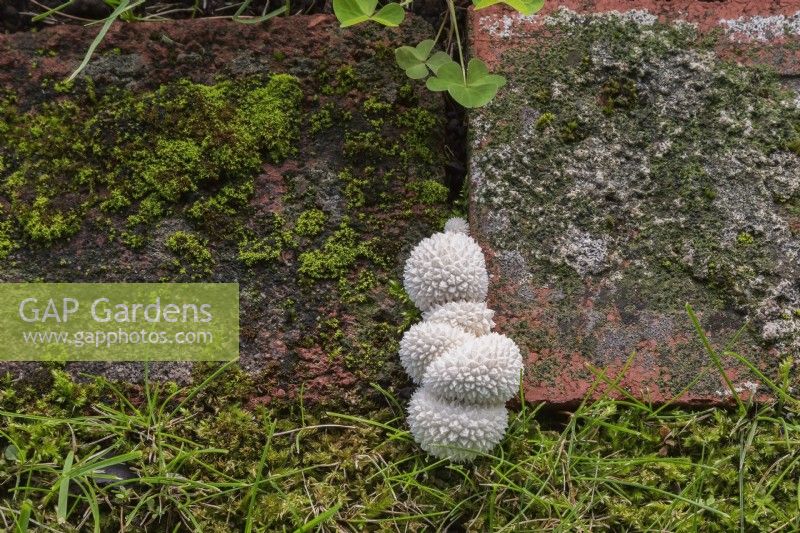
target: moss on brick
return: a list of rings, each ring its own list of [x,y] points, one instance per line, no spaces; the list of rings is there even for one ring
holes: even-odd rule
[[[103,81],[78,80],[68,92],[55,93],[51,82],[36,90],[59,105],[42,105],[39,98],[0,105],[0,121],[16,142],[0,145],[2,189],[0,196],[13,246],[7,257],[16,270],[4,273],[25,279],[173,281],[204,279],[240,282],[242,313],[242,356],[251,359],[264,386],[293,396],[305,382],[308,402],[333,400],[355,407],[364,404],[360,391],[377,379],[403,378],[392,353],[410,314],[387,290],[398,263],[411,242],[438,229],[450,208],[443,198],[443,116],[440,98],[410,84],[396,67],[385,36],[364,27],[358,37],[368,44],[353,57],[349,46],[325,61],[287,54],[279,67],[270,61],[270,70],[295,73],[231,77],[230,72],[196,73],[195,81],[174,80],[136,94]],[[44,214],[63,213],[69,234],[59,227],[34,245],[18,218],[40,195],[48,200]],[[339,319],[345,336],[329,349],[342,355],[316,365],[303,363],[320,350],[329,351],[309,335],[296,335],[331,317]],[[430,29],[416,19],[399,30],[412,41],[422,40]],[[102,57],[106,65],[129,62],[131,55],[122,47],[122,54]],[[355,379],[344,394],[329,384]],[[51,250],[56,249],[68,266],[61,266]],[[422,191],[431,204],[422,204],[415,191]]]
[[[323,229],[327,218],[324,212],[318,209],[311,209],[301,213],[296,223],[294,230],[300,236],[312,237],[320,233]]]
[[[165,246],[176,256],[175,266],[179,268],[180,274],[188,274],[194,279],[198,279],[211,274],[214,261],[211,252],[208,247],[208,242],[194,234],[183,231],[176,231],[168,236],[165,242]]]
[[[298,271],[300,275],[310,280],[331,279],[338,279],[345,275],[359,258],[367,259],[375,257],[369,242],[363,242],[356,231],[346,224],[342,224],[339,229],[326,239],[321,248],[304,252],[298,257],[299,265]]]
[[[107,212],[123,213],[138,206],[136,201],[154,195],[168,203],[178,203],[187,195],[221,182],[237,180],[246,191],[261,166],[262,157],[276,163],[296,152],[301,117],[300,108],[302,93],[297,78],[281,74],[264,81],[222,82],[215,85],[196,84],[185,80],[166,85],[155,91],[136,95],[115,89],[95,103],[86,92],[75,95],[76,101],[67,100],[46,105],[21,117],[15,116],[7,99],[3,105],[3,128],[8,131],[9,144],[0,155],[4,162],[0,170],[18,222],[33,240],[49,242],[73,235],[81,228],[87,207],[98,205]],[[241,193],[224,187],[220,198],[206,206],[212,210],[241,202]],[[155,222],[159,218],[134,213],[127,217],[129,226]],[[192,213],[197,218],[202,208],[199,204]]]

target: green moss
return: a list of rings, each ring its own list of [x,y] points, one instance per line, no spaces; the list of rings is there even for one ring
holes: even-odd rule
[[[331,279],[337,279],[346,275],[359,259],[367,259],[375,257],[369,242],[363,242],[358,233],[349,226],[343,223],[338,230],[328,237],[321,248],[304,252],[298,257],[299,265],[298,273],[310,280]]]
[[[334,107],[332,103],[327,103],[309,117],[310,130],[313,135],[329,128],[333,125],[333,117]]]
[[[376,117],[386,116],[391,113],[393,106],[386,102],[382,102],[373,96],[371,96],[365,100],[362,106],[365,113],[369,116]]]
[[[186,212],[189,217],[199,223],[209,228],[223,229],[227,226],[226,222],[247,206],[254,191],[252,179],[238,185],[230,184],[224,186],[216,195],[198,200],[189,207]]]
[[[321,93],[325,95],[344,95],[357,87],[359,78],[354,69],[351,65],[344,65],[336,70],[332,77],[326,72],[321,73],[319,77],[322,84],[321,89]]]
[[[420,107],[411,107],[399,113],[393,121],[395,127],[401,128],[403,132],[401,136],[400,149],[398,154],[403,164],[408,164],[412,161],[419,161],[433,166],[442,156],[436,151],[435,132],[443,127],[443,118],[435,115],[428,110]]]
[[[324,212],[318,209],[310,209],[300,214],[294,229],[296,234],[302,236],[311,237],[321,233],[327,218]]]
[[[601,87],[600,94],[600,101],[603,113],[610,115],[617,109],[627,110],[633,108],[636,104],[638,100],[638,92],[635,80],[626,78],[609,80]]]
[[[18,247],[17,243],[12,239],[13,223],[9,220],[0,220],[0,260],[5,259],[12,251]]]
[[[556,117],[553,113],[549,112],[545,112],[547,113],[542,113],[539,117],[536,122],[536,128],[540,130],[545,129],[555,121]]]
[[[127,217],[126,222],[126,227],[131,230],[137,226],[147,226],[162,218],[165,213],[164,203],[159,197],[154,194],[142,199],[138,207],[137,212]]]
[[[400,150],[400,144],[384,138],[379,131],[354,131],[356,132],[346,132],[344,146],[344,154],[354,161],[359,161],[372,162],[398,155]]]
[[[273,161],[278,162],[295,153],[296,149],[295,143],[299,133],[300,118],[299,107],[303,95],[296,77],[284,74],[279,74],[272,77],[265,87],[253,89],[245,98],[237,119],[244,131],[255,140],[259,149],[267,153]]]
[[[10,200],[15,221],[30,239],[48,243],[74,234],[82,227],[84,214],[96,205],[106,213],[118,214],[125,227],[108,230],[136,247],[146,241],[147,229],[168,212],[167,206],[152,210],[156,198],[167,204],[180,203],[189,194],[205,191],[204,197],[187,210],[187,216],[211,226],[224,226],[222,219],[235,217],[253,191],[252,179],[259,172],[263,158],[277,163],[297,150],[302,94],[296,77],[278,74],[263,82],[252,80],[204,85],[182,80],[139,95],[112,89],[98,99],[86,81],[83,92],[71,87],[75,100],[61,101],[39,107],[22,118],[17,116],[12,97],[0,97],[0,128],[7,134],[13,159],[7,149],[0,150],[0,177]],[[211,193],[223,182],[220,192]]]
[[[211,274],[214,263],[211,252],[208,248],[208,242],[200,238],[194,234],[182,231],[176,231],[167,237],[165,244],[170,251],[177,256],[175,264],[179,269],[180,274],[190,274],[193,279],[197,279]]]
[[[560,139],[564,142],[567,143],[577,142],[585,137],[585,133],[581,131],[581,125],[579,119],[571,119],[565,121],[565,122],[560,129],[559,134]]]
[[[246,238],[239,243],[239,248],[238,257],[240,261],[249,267],[259,263],[269,262],[278,259],[281,254],[281,249],[277,246],[269,239],[260,239]]]
[[[271,227],[269,231],[263,231],[257,234],[250,230],[244,230],[238,245],[239,255],[239,260],[249,267],[259,263],[265,263],[279,259],[284,250],[295,248],[297,244],[294,234],[286,228],[286,222],[283,216],[277,213],[272,215],[272,224],[265,227]],[[267,236],[262,236],[265,232]]]
[[[368,270],[360,270],[353,282],[344,277],[339,279],[338,287],[339,295],[344,302],[352,304],[363,304],[369,301],[369,291],[378,285],[378,280],[374,273]]]
[[[417,192],[433,203],[443,199],[440,165],[426,162],[442,160],[440,101],[408,85],[401,102],[388,90],[372,98],[351,88],[379,86],[375,79],[399,73],[382,67],[371,57],[364,70],[332,69],[329,82],[336,92],[345,90],[348,98],[315,94],[305,102],[296,79],[286,76],[238,79],[207,85],[186,81],[172,82],[152,91],[135,94],[104,85],[95,95],[84,81],[77,82],[67,97],[68,106],[36,106],[26,116],[13,109],[0,116],[24,150],[24,157],[7,145],[0,146],[4,200],[24,208],[38,192],[51,199],[47,211],[75,212],[91,240],[99,230],[110,244],[107,254],[125,260],[87,270],[116,280],[141,264],[141,275],[169,281],[237,275],[242,279],[244,303],[261,307],[275,288],[296,301],[285,319],[303,328],[318,315],[338,316],[344,335],[332,349],[336,367],[350,366],[361,380],[375,380],[381,372],[397,373],[391,363],[403,318],[386,303],[387,257],[397,258],[409,243],[401,230],[413,216],[416,226],[431,227],[448,210],[444,202],[419,207]],[[312,383],[314,369],[297,364],[287,355],[280,369],[265,374],[271,386],[279,378],[288,395],[296,395],[299,382]],[[309,156],[324,157],[331,172],[317,173],[292,165],[276,166],[299,149],[298,141],[311,141]],[[355,144],[350,161],[341,161],[344,132]],[[168,259],[155,264],[142,255],[152,250],[161,246]],[[24,236],[14,208],[11,237]],[[242,339],[252,342],[254,324],[243,324]],[[315,138],[300,137],[300,123],[314,129]],[[248,423],[232,412],[226,428]],[[309,349],[319,348],[312,334],[302,339]],[[301,341],[286,340],[288,354],[293,354]],[[286,220],[271,219],[276,212],[285,213]],[[394,68],[391,49],[385,65]],[[305,104],[318,114],[302,114]],[[86,256],[72,262],[83,267]],[[91,254],[101,258],[105,250]]]
[[[748,246],[752,245],[755,241],[754,237],[750,234],[746,232],[742,232],[737,235],[737,244],[741,246]]]
[[[418,199],[422,204],[433,205],[446,202],[449,195],[449,189],[438,181],[430,180],[423,180],[412,184],[412,188],[417,194]]]
[[[53,90],[57,93],[66,94],[71,93],[74,88],[74,80],[64,80],[56,82],[53,86]]]
[[[373,99],[364,105],[370,129],[363,131],[348,131],[345,136],[344,153],[354,162],[363,162],[372,163],[394,157],[398,158],[402,166],[415,161],[434,165],[440,158],[435,149],[436,145],[434,133],[441,125],[442,118],[421,107],[408,108],[392,115],[386,111],[393,108],[386,103]],[[397,129],[402,131],[398,139],[386,132]]]
[[[29,208],[19,214],[19,219],[25,232],[32,240],[48,243],[61,238],[73,235],[80,229],[80,218],[77,213],[68,211],[67,212],[51,209],[51,200],[44,196],[38,196]]]
[[[347,201],[347,205],[348,209],[356,209],[364,206],[366,202],[366,196],[363,189],[369,184],[369,179],[357,178],[354,174],[354,170],[350,168],[346,168],[338,174],[338,179],[342,181],[345,185],[344,190],[344,195]]]
[[[209,178],[208,168],[203,163],[202,148],[193,141],[176,139],[158,139],[153,152],[143,152],[138,155],[143,159],[137,173],[144,181],[148,187],[165,200],[175,202],[183,195],[197,190],[198,184]]]
[[[125,195],[122,190],[115,188],[110,191],[108,197],[100,205],[100,210],[114,212],[119,211],[131,205],[131,199]]]

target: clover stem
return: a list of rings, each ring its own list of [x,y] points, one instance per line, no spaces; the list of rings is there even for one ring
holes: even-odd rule
[[[437,32],[436,36],[434,40],[434,46],[438,43],[447,20],[443,19]]]
[[[459,57],[463,81],[466,86],[466,73],[461,41],[458,26],[455,9],[454,0],[447,0],[450,16],[451,25],[455,32],[456,40],[458,48]]]

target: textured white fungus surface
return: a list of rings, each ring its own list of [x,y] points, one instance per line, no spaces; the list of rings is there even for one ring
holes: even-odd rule
[[[451,349],[476,338],[475,336],[463,330],[444,323],[421,322],[411,327],[403,336],[400,342],[399,354],[402,366],[415,383],[421,383],[426,369],[430,363],[447,352]]]
[[[440,399],[455,402],[486,405],[504,403],[518,393],[520,384],[520,373],[523,367],[520,351],[516,344],[509,337],[496,333],[491,333],[458,346],[431,362],[424,375],[423,386]]]
[[[508,417],[505,406],[501,404],[490,406],[469,406],[456,403],[444,402],[438,399],[424,387],[417,390],[411,399],[408,409],[408,421],[412,434],[423,450],[439,458],[446,458],[456,462],[462,462],[474,459],[480,453],[489,452],[501,441],[507,427]]]
[[[441,323],[447,324],[467,331],[477,336],[485,335],[489,333],[495,324],[493,320],[494,311],[488,308],[484,302],[474,302],[458,301],[441,305],[423,313],[423,318],[426,322]]]
[[[444,227],[444,233],[456,233],[469,234],[469,227],[467,221],[464,219],[459,217],[455,217],[447,220]]]
[[[488,285],[488,276],[483,253],[479,245],[470,236],[460,233],[437,233],[420,242],[412,251],[404,270],[404,286],[411,299],[420,310],[426,311],[434,306],[460,300],[478,302],[486,300]]]

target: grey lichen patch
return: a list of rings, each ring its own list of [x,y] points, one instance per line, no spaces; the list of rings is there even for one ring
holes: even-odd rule
[[[800,115],[791,94],[772,72],[729,64],[719,59],[688,24],[668,26],[607,14],[601,17],[562,12],[548,18],[536,45],[504,53],[500,66],[510,83],[490,105],[473,118],[471,190],[479,232],[498,258],[510,252],[521,255],[535,286],[565,292],[566,298],[545,311],[559,323],[559,338],[544,342],[531,333],[527,348],[562,350],[576,348],[584,355],[627,354],[642,341],[655,341],[664,357],[676,356],[668,337],[691,333],[683,304],[690,302],[709,320],[722,316],[708,327],[724,337],[751,321],[738,346],[752,356],[800,353],[800,317],[793,311],[800,306],[800,239],[796,228],[800,198]],[[669,334],[654,334],[650,323]]]
[[[596,237],[575,227],[571,227],[555,250],[555,254],[561,257],[563,261],[573,268],[583,277],[589,274],[598,275],[607,268],[608,248],[608,237]]]

